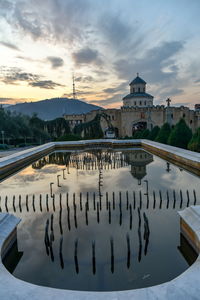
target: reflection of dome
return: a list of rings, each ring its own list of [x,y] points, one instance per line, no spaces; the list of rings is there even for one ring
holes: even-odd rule
[[[131,165],[131,173],[133,176],[134,177],[139,180],[140,180],[146,176],[146,168],[145,166],[141,167],[139,166],[135,167]]]
[[[126,160],[129,165],[131,165],[131,172],[132,176],[140,181],[141,181],[141,179],[145,177],[147,173],[146,172],[146,166],[152,162],[153,160],[153,155],[144,151],[145,150],[134,150],[136,151],[126,152],[125,154]]]

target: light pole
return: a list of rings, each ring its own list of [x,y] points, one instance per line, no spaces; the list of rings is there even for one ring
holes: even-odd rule
[[[4,146],[4,133],[6,133],[2,130],[1,132],[2,136],[2,142]]]

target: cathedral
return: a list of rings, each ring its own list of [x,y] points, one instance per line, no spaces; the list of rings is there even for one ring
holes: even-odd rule
[[[72,130],[77,124],[86,123],[93,120],[99,113],[102,117],[100,122],[105,137],[109,138],[120,137],[130,137],[138,130],[147,129],[151,130],[155,125],[160,127],[166,122],[173,126],[182,118],[186,121],[187,125],[191,128],[193,132],[200,126],[200,111],[197,104],[195,110],[191,110],[190,108],[184,106],[176,107],[172,105],[170,99],[166,99],[166,105],[154,105],[153,101],[154,97],[146,92],[146,82],[137,74],[136,78],[129,83],[130,89],[130,93],[123,98],[123,106],[119,109],[105,109],[92,111],[86,114],[76,115],[64,115],[64,118],[68,121]]]

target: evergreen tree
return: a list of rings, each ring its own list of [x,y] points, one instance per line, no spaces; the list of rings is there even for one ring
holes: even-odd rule
[[[134,139],[140,139],[143,134],[143,131],[145,130],[138,130],[134,133],[133,138]]]
[[[170,145],[182,148],[187,149],[187,146],[192,137],[192,132],[190,128],[187,125],[184,119],[180,119],[180,120],[175,126],[173,130],[172,130],[168,139],[168,144],[170,144]]]
[[[157,137],[155,139],[156,142],[158,142],[162,143],[167,144],[168,139],[171,132],[171,128],[169,124],[168,123],[164,123],[160,130],[159,131]]]
[[[188,145],[188,149],[193,151],[200,152],[200,128],[198,128],[192,137],[192,138],[189,143]]]
[[[146,129],[142,131],[140,137],[142,139],[148,139],[148,137],[150,133],[149,129]]]
[[[160,127],[159,126],[155,126],[151,131],[148,136],[147,139],[154,141],[158,135],[159,131],[160,131]]]

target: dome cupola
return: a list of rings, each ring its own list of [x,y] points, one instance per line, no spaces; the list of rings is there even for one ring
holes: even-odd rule
[[[126,107],[149,107],[153,106],[153,96],[147,93],[146,92],[146,83],[143,79],[139,77],[139,73],[137,73],[137,77],[129,84],[130,86],[130,94],[129,94],[123,98],[123,106]]]

